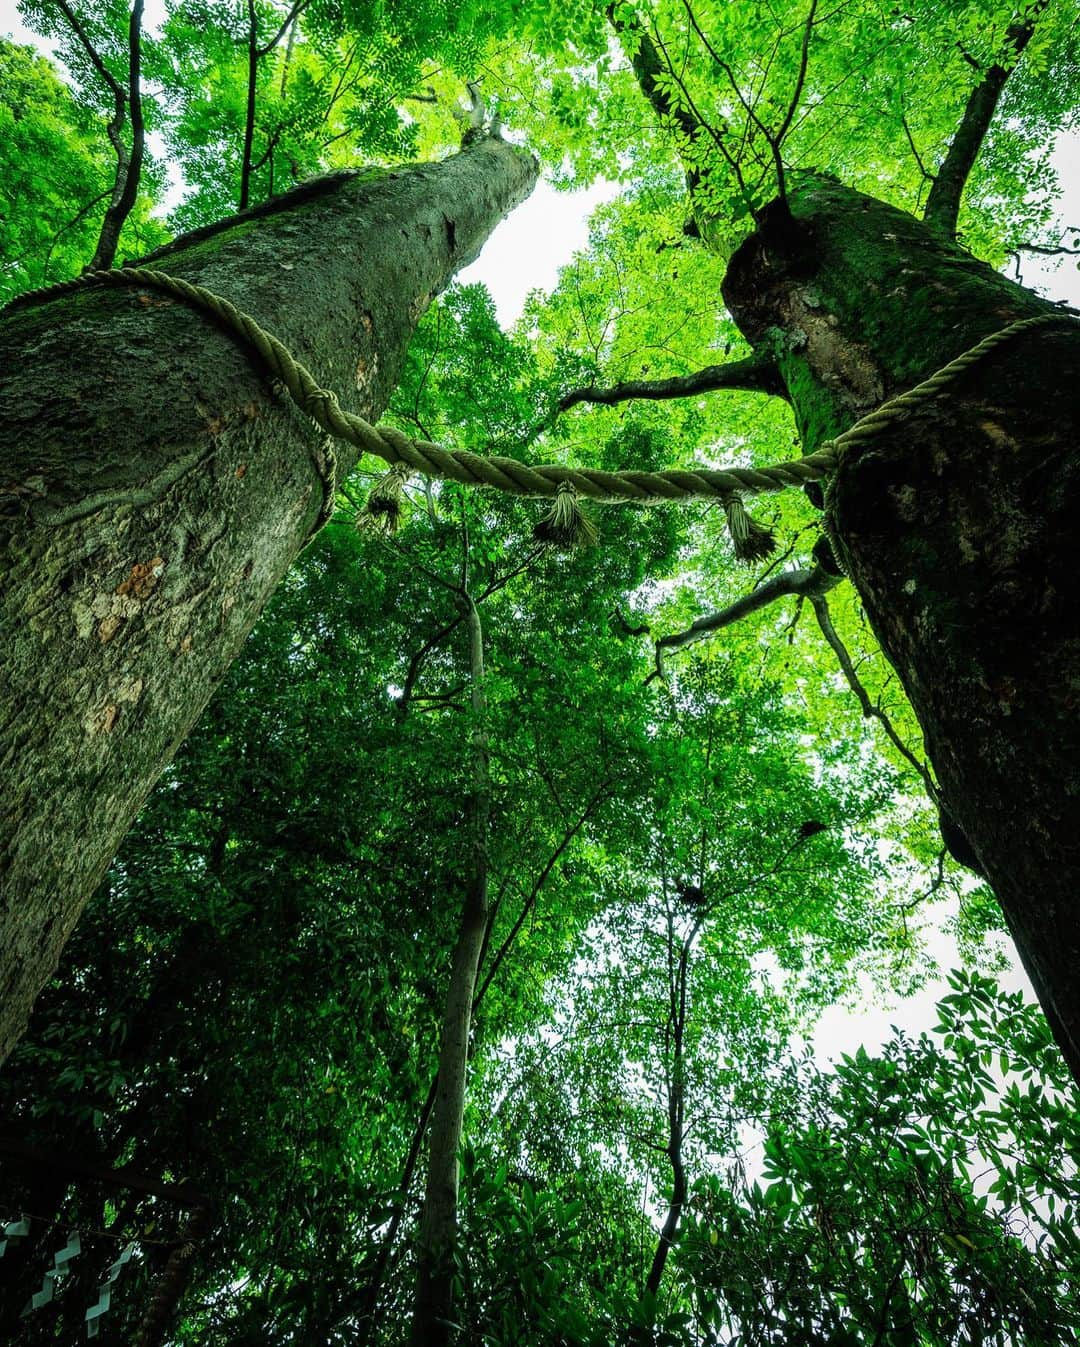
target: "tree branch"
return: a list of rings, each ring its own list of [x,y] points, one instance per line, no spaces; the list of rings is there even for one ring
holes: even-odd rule
[[[250,165],[253,173],[263,167],[272,156],[276,147],[285,128],[284,124],[277,127],[269,138],[263,154]]]
[[[836,631],[832,622],[827,600],[823,593],[808,596],[823,636],[836,656],[846,680],[859,701],[864,718],[874,718],[878,720],[890,741],[919,776],[931,801],[937,803],[939,798],[936,784],[926,766],[918,760],[900,737],[890,719],[880,706],[872,702],[866,689],[859,678],[849,652]]]
[[[1052,246],[1032,243],[1016,245],[1016,252],[1025,252],[1047,256],[1080,255],[1080,247],[1064,245],[1064,243]],[[1076,230],[1071,227],[1069,231],[1080,237],[1080,230]]]
[[[900,117],[901,125],[918,168],[924,180],[932,185],[935,181],[935,175],[928,170],[915,142],[914,137],[905,113],[901,107]]]
[[[257,54],[260,59],[275,49],[293,23],[303,12],[310,0],[296,0],[290,10],[273,37],[269,41],[258,48]]]
[[[106,133],[116,156],[117,164],[111,193],[94,253],[84,271],[106,270],[112,266],[121,229],[136,200],[144,148],[144,132],[141,102],[141,31],[143,0],[135,0],[129,20],[129,62],[127,90],[112,73],[68,0],[56,0],[57,6],[97,73],[113,97],[113,114],[106,125]],[[124,143],[122,133],[124,123],[130,114],[132,141],[130,153]]]
[[[610,405],[633,399],[665,400],[691,396],[703,392],[726,389],[737,389],[787,397],[787,391],[773,360],[754,354],[748,358],[719,365],[711,365],[690,374],[657,380],[625,381],[607,388],[583,387],[570,391],[558,400],[557,411],[563,412],[582,402]]]
[[[994,64],[987,69],[981,81],[970,94],[962,117],[928,195],[923,217],[927,224],[950,239],[955,238],[962,195],[995,113],[1007,79],[1017,64],[1034,31],[1035,22],[1048,0],[1039,0],[1023,21],[1008,28],[1005,39],[1014,56],[1009,65]]]
[[[241,158],[241,172],[238,208],[242,212],[249,205],[257,89],[257,71],[260,55],[257,38],[257,18],[254,0],[247,0],[248,33],[247,38],[247,79],[243,144]]]
[[[738,163],[731,154],[716,131],[700,116],[686,87],[673,68],[665,53],[663,59],[652,37],[637,23],[629,23],[615,18],[615,7],[612,3],[607,10],[608,17],[617,34],[629,33],[638,45],[630,61],[641,91],[662,122],[670,120],[688,143],[693,144],[698,136],[704,134],[711,139],[731,170],[748,205],[752,202]],[[686,104],[676,103],[662,87],[663,78],[666,74],[679,86]],[[704,175],[698,169],[687,169],[686,178],[691,196]]]
[[[638,43],[637,49],[630,61],[642,92],[661,120],[672,119],[683,134],[691,141],[702,128],[700,121],[687,109],[674,104],[657,79],[666,72],[655,45],[648,33],[636,23],[630,24],[615,18],[615,7],[612,3],[607,10],[608,17],[617,34],[629,32]]]
[[[102,57],[93,44],[86,30],[73,10],[67,0],[56,0],[57,6],[63,14],[94,68],[113,95],[114,99],[122,105],[126,95],[123,87],[107,67]]]
[[[369,1279],[359,1292],[348,1298],[338,1310],[333,1321],[337,1324],[358,1311],[362,1323],[370,1319],[372,1329],[387,1268],[405,1208],[438,1089],[438,1073],[433,1077],[414,1131],[397,1191],[396,1201]],[[528,895],[522,909],[496,954],[472,1000],[472,1014],[477,1013],[495,977],[557,862],[597,807],[610,795],[610,784],[605,781],[592,796],[574,823],[568,827],[543,866]],[[502,890],[493,906],[501,902]]]
[[[52,255],[62,236],[76,225],[99,204],[110,196],[110,190],[106,189],[94,197],[85,204],[55,232],[46,255],[44,265],[44,274],[47,279],[50,274]]]
[[[122,90],[114,96],[116,111],[109,128],[109,136],[117,156],[117,167],[109,205],[106,209],[94,255],[87,267],[87,271],[110,269],[113,265],[122,228],[137,199],[145,144],[145,131],[141,100],[141,28],[143,13],[143,0],[135,0],[130,14],[128,44],[128,88],[125,96]],[[132,131],[130,153],[123,145],[121,130],[125,116],[125,107]]]
[[[786,178],[782,155],[782,143],[790,128],[800,102],[808,68],[809,44],[814,25],[818,0],[812,0],[803,28],[799,68],[794,89],[787,109],[778,129],[774,133],[756,112],[756,99],[743,93],[730,65],[722,59],[700,26],[688,0],[684,0],[684,7],[693,30],[715,63],[726,75],[733,92],[747,115],[747,133],[751,126],[757,127],[766,141],[773,160],[779,200],[787,207]],[[777,40],[777,47],[785,34],[781,32]]]
[[[829,575],[818,565],[810,569],[783,572],[723,609],[698,619],[686,630],[661,637],[656,643],[658,655],[662,651],[682,648],[737,622],[787,596],[806,598],[822,597],[840,583],[840,577]]]
[[[613,625],[617,627],[622,636],[627,638],[650,634],[650,627],[647,622],[633,627],[619,609],[616,607],[612,609],[611,617]]]
[[[937,804],[938,790],[931,773],[902,740],[887,714],[873,702],[859,677],[850,655],[833,625],[826,595],[840,583],[841,577],[830,574],[818,564],[809,569],[783,572],[720,611],[700,618],[683,631],[662,637],[656,643],[656,672],[653,677],[663,675],[663,655],[666,650],[682,648],[737,622],[783,597],[792,595],[810,602],[822,634],[836,656],[847,683],[858,700],[864,717],[878,720],[892,744],[918,775],[931,801]]]
[[[567,826],[557,845],[549,855],[530,890],[516,919],[495,954],[483,978],[474,1002],[474,1012],[477,1010],[527,919],[534,909],[538,898],[559,859],[598,807],[609,797],[611,790],[610,784],[605,780],[590,798],[574,822]]]

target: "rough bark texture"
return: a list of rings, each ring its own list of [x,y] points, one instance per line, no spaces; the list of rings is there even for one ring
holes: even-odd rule
[[[1080,323],[1063,324],[1012,340],[963,376],[948,392],[843,462],[827,492],[826,513],[842,564],[856,586],[883,648],[900,674],[922,727],[945,804],[989,877],[1059,1044],[1080,1080],[1080,644],[1078,497],[1080,485]],[[823,178],[805,177],[790,198],[799,228],[761,226],[732,259],[724,295],[745,335],[778,354],[808,451],[882,400],[927,376],[989,333],[1052,307],[934,235],[916,219]]]
[[[93,290],[0,317],[0,421],[5,435],[0,472],[0,563],[4,576],[0,638],[0,1061],[9,1052],[81,909],[145,796],[202,709],[279,579],[307,538],[324,493],[311,453],[318,440],[314,428],[274,391],[245,351],[202,314],[156,293]],[[224,294],[274,332],[351,408],[374,420],[385,405],[417,319],[455,271],[474,257],[496,221],[531,190],[536,170],[528,155],[484,137],[450,160],[370,177],[341,177],[282,199],[272,208],[161,251],[153,264]]]

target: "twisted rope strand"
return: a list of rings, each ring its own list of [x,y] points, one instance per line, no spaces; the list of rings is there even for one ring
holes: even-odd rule
[[[998,346],[1021,333],[1075,319],[1064,313],[1043,314],[1015,321],[988,336],[911,389],[887,401],[832,440],[802,458],[760,467],[705,468],[615,472],[544,464],[534,465],[499,455],[483,456],[414,438],[387,424],[376,425],[342,408],[334,391],[321,387],[311,372],[275,337],[229,301],[203,287],[153,269],[132,267],[91,273],[21,297],[20,302],[35,302],[92,286],[145,287],[159,290],[214,315],[227,329],[256,352],[272,377],[286,390],[296,405],[327,433],[393,465],[403,465],[423,475],[530,497],[552,497],[564,486],[571,486],[581,495],[599,503],[652,502],[726,498],[736,491],[751,495],[778,491],[823,479],[835,470],[844,451],[866,444],[915,408],[930,400]],[[316,528],[330,516],[336,486],[336,470],[331,453],[321,463],[312,455],[327,495]]]

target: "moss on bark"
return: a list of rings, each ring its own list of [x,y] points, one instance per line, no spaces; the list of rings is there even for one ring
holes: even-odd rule
[[[1018,338],[993,352],[940,396],[842,462],[826,494],[830,534],[884,649],[900,675],[919,719],[949,815],[957,821],[993,886],[1026,966],[1073,1073],[1080,1079],[1080,909],[1080,604],[1078,596],[1080,477],[1080,324],[1060,325]],[[784,368],[797,417],[810,443],[926,377],[991,332],[1053,307],[941,239],[912,217],[827,179],[804,175],[791,198],[796,230],[773,229],[768,218],[732,259],[724,293],[738,324],[755,345],[783,339],[792,353]]]

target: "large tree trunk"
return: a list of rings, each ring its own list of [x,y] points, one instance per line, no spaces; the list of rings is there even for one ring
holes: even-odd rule
[[[0,319],[0,422],[6,435],[0,479],[0,544],[4,579],[0,639],[0,773],[5,801],[0,833],[0,1062],[22,1032],[34,997],[55,966],[64,941],[144,798],[205,704],[281,576],[307,539],[324,495],[311,451],[320,441],[312,425],[272,389],[255,359],[203,314],[155,292],[96,290],[12,312]],[[211,288],[254,315],[351,408],[374,420],[386,404],[416,320],[457,269],[474,257],[494,224],[532,189],[536,168],[528,156],[496,139],[482,138],[448,161],[374,176],[340,178],[307,187],[240,221],[181,240],[153,259],[153,265]],[[342,468],[353,459],[341,445]]]
[[[1080,631],[1080,499],[1080,323],[1063,323],[1024,334],[994,351],[933,401],[843,460],[826,496],[826,513],[838,551],[885,651],[899,673],[919,719],[947,811],[965,835],[994,889],[1062,1051],[1080,1080]],[[888,397],[916,383],[991,332],[1055,307],[1006,280],[909,216],[822,177],[802,178],[791,202],[795,225],[775,206],[732,260],[723,292],[737,323],[755,346],[769,345],[777,352],[808,451]]]

